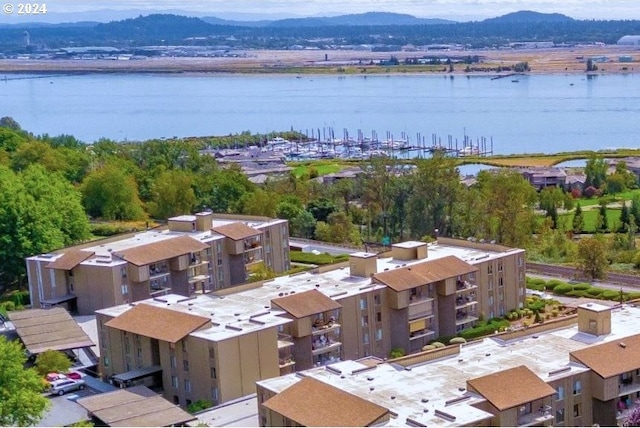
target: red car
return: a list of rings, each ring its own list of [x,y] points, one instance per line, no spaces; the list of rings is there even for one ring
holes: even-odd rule
[[[69,372],[65,374],[57,373],[54,372],[47,374],[46,379],[48,382],[52,382],[63,379],[68,379],[79,380],[83,377],[80,373],[76,372]]]

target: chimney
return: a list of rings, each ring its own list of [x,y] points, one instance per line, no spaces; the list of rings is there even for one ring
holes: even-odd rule
[[[213,212],[202,212],[195,214],[196,218],[196,230],[200,232],[209,231],[212,227]]]
[[[367,278],[376,273],[377,273],[377,256],[375,253],[357,252],[349,255],[350,272],[350,276],[361,277]]]

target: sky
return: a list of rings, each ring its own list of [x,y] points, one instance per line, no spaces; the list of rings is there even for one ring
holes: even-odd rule
[[[199,0],[47,0],[47,8],[50,13],[86,12],[101,9],[130,9],[156,11],[161,10],[180,10],[214,16],[218,13],[243,13],[265,15],[281,15],[320,16],[377,11],[404,13],[427,18],[440,18],[458,20],[476,20],[498,16],[521,10],[531,10],[547,13],[561,13],[577,19],[640,19],[640,0],[634,0]]]

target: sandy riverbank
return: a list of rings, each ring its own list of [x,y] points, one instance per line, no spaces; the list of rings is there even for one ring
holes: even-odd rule
[[[506,66],[525,61],[529,63],[531,74],[550,74],[554,73],[585,74],[586,59],[593,56],[607,56],[607,62],[599,63],[597,74],[640,73],[640,49],[630,47],[606,46],[602,47],[584,47],[518,50],[492,50],[433,52],[415,51],[409,52],[327,51],[314,50],[304,51],[247,51],[246,57],[230,58],[150,58],[142,60],[44,60],[10,59],[0,60],[0,73],[179,73],[183,72],[272,74],[277,73],[320,73],[324,74],[339,73],[392,73],[397,70],[368,64],[372,61],[387,60],[393,55],[400,60],[438,54],[456,56],[478,55],[482,61],[472,66],[491,68],[501,65]],[[403,66],[401,72],[405,73],[418,72],[437,75],[448,74],[443,65],[432,69]],[[462,63],[454,67],[454,74],[467,74]],[[619,56],[632,56],[633,62],[619,62]]]

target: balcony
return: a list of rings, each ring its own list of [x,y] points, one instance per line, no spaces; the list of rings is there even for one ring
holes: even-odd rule
[[[627,373],[619,376],[619,391],[618,395],[619,397],[635,393],[640,391],[640,382],[634,382],[634,378],[633,373]],[[635,380],[640,380],[639,378]]]
[[[281,370],[287,368],[287,367],[291,367],[295,365],[295,362],[292,357],[287,357],[289,358],[280,358],[279,361],[279,367]]]
[[[192,268],[208,265],[209,261],[199,256],[192,256],[189,261],[189,267]]]
[[[420,339],[435,339],[435,331],[434,331],[427,329],[423,329],[425,330],[418,331],[411,333],[410,334],[409,340],[412,341]]]
[[[410,303],[408,311],[409,315],[409,320],[420,318],[433,317],[433,299],[430,298],[417,301]]]
[[[150,267],[149,270],[149,280],[160,279],[162,278],[170,275],[170,271],[166,265],[165,266],[158,268],[154,267]]]
[[[283,349],[291,347],[295,344],[294,343],[291,335],[286,334],[282,333],[278,333],[277,341],[278,349]]]
[[[340,342],[328,340],[325,342],[316,341],[312,342],[312,355],[316,356],[317,355],[329,353],[335,351],[340,352],[342,343]]]
[[[479,320],[478,316],[477,316],[475,311],[467,310],[457,310],[456,317],[456,325],[459,326],[465,324],[471,323]]]
[[[244,248],[245,252],[251,250],[257,249],[262,247],[262,243],[260,237],[261,236],[253,236],[255,237],[251,237],[244,240]]]
[[[245,251],[244,254],[244,261],[245,265],[249,265],[255,263],[257,263],[263,261],[262,247],[256,247],[258,248],[253,248]]]
[[[475,297],[469,296],[458,296],[456,299],[456,306],[455,306],[457,310],[461,310],[467,308],[468,308],[474,305],[477,305],[477,300],[476,302]]]
[[[525,427],[530,426],[538,426],[553,425],[554,417],[550,410],[545,410],[541,411],[533,412],[523,415],[518,418],[518,426],[523,426]]]
[[[462,281],[458,280],[456,284],[456,294],[461,293],[463,292],[477,289],[478,287],[477,285],[465,280],[466,281]]]
[[[617,424],[622,427],[622,424],[626,419],[630,412],[636,408],[640,404],[637,399],[634,403],[630,399],[625,401],[619,400],[617,404],[616,415],[616,419],[619,423]]]
[[[211,276],[207,274],[205,275],[196,275],[188,278],[189,285],[190,284],[191,284],[208,280]]]
[[[324,324],[321,324],[312,326],[312,335],[320,335],[332,332],[337,332],[335,333],[339,334],[339,330],[341,326],[341,325],[335,322],[331,321],[328,322]]]

